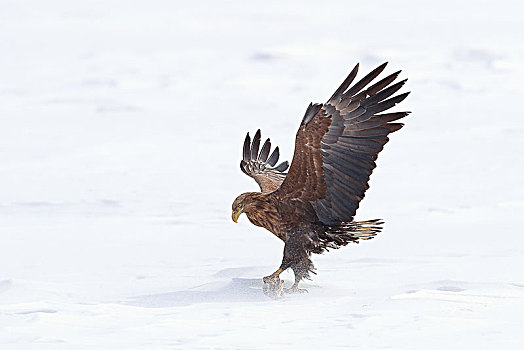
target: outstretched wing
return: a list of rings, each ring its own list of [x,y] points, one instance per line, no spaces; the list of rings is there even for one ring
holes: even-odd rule
[[[259,185],[262,192],[271,192],[277,189],[285,179],[286,175],[285,171],[289,166],[287,161],[280,163],[278,166],[274,167],[278,160],[279,156],[279,149],[277,145],[270,157],[271,143],[269,138],[266,140],[259,154],[259,149],[261,138],[260,128],[256,133],[251,143],[249,132],[245,139],[243,149],[243,159],[240,164],[240,167],[243,172],[253,178]]]
[[[376,166],[375,161],[379,152],[388,141],[388,134],[401,128],[403,124],[391,122],[407,116],[409,112],[386,113],[381,114],[406,98],[409,92],[392,97],[404,84],[406,80],[390,85],[398,76],[400,71],[394,73],[372,85],[368,86],[384,69],[387,63],[383,63],[359,81],[350,86],[357,75],[358,63],[342,84],[325,104],[310,104],[307,110],[297,133],[293,160],[286,179],[275,193],[281,199],[287,199],[289,203],[309,202],[313,207],[319,220],[327,225],[334,225],[352,220],[368,186],[369,177]]]

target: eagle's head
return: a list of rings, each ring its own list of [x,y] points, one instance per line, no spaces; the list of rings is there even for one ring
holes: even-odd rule
[[[252,202],[252,197],[257,193],[253,193],[249,192],[248,193],[244,193],[238,196],[234,201],[232,205],[232,220],[236,223],[240,215],[244,212],[248,212],[250,207],[250,205]]]
[[[234,201],[232,205],[232,220],[236,223],[239,217],[244,211],[244,209],[246,205],[246,198],[248,195],[248,193],[244,193],[240,195],[234,200]]]

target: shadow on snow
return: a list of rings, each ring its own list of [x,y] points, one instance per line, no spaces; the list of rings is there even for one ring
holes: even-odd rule
[[[146,295],[134,297],[121,303],[135,306],[156,308],[165,307],[183,306],[198,303],[244,302],[262,302],[271,300],[263,294],[262,287],[263,281],[260,279],[232,278],[228,283],[209,283],[193,288],[185,290],[160,294]]]

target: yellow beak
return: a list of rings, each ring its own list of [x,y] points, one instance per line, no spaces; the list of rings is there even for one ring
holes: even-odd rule
[[[242,210],[237,210],[239,211],[233,211],[232,214],[232,219],[236,224],[237,222],[237,221],[242,212]]]

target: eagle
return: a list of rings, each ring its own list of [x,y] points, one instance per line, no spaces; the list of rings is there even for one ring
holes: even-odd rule
[[[287,161],[277,164],[279,157],[278,146],[271,154],[271,142],[268,138],[261,147],[261,133],[259,128],[252,140],[248,132],[245,139],[240,167],[243,172],[254,179],[260,187],[261,192],[249,192],[239,195],[232,204],[232,218],[235,223],[242,213],[246,214],[250,222],[268,230],[285,243],[281,264],[275,272],[263,278],[265,293],[271,296],[279,296],[288,293],[307,291],[298,287],[301,279],[310,279],[310,273],[316,273],[311,258],[311,254],[320,254],[331,249],[337,249],[350,243],[373,238],[382,228],[383,220],[354,221],[355,213],[369,186],[370,175],[375,167],[378,154],[389,140],[387,135],[402,128],[404,124],[395,122],[407,116],[410,112],[385,112],[405,99],[410,92],[393,95],[403,87],[407,79],[394,83],[401,71],[389,75],[373,83],[386,67],[387,61],[353,84],[358,72],[359,64],[354,67],[340,86],[324,104],[314,103],[309,104],[296,134],[294,155],[290,167]],[[285,290],[279,275],[289,267],[293,270],[295,278],[293,285]]]

